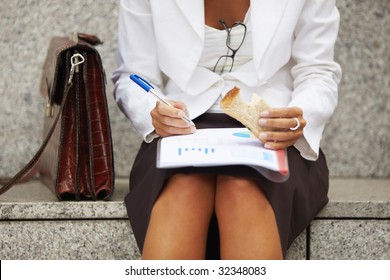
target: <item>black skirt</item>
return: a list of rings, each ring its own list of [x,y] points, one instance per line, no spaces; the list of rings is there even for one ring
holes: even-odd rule
[[[250,167],[242,165],[236,166],[201,167],[192,167],[168,169],[162,169],[156,168],[156,161],[157,141],[155,140],[151,143],[142,143],[133,165],[130,175],[130,191],[125,200],[129,218],[138,246],[142,250],[152,208],[158,196],[162,190],[166,179],[177,173],[191,173],[228,174],[233,176],[250,178],[258,182],[269,200],[275,213],[284,257],[287,250],[297,236],[307,228],[316,215],[328,202],[329,173],[325,158],[321,150],[317,161],[309,161],[302,158],[298,151],[293,147],[287,148],[290,174],[288,181],[281,183],[277,183],[270,181]],[[242,127],[242,124],[224,114],[204,114],[194,120],[197,128],[237,127]],[[207,259],[219,259],[219,238],[217,222],[215,215],[211,220],[208,237],[207,254]]]

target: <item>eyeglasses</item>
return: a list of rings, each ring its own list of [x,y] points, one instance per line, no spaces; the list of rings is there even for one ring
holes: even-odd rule
[[[243,43],[246,35],[247,28],[245,24],[241,22],[236,22],[231,26],[233,27],[228,28],[225,22],[226,21],[221,20],[219,21],[222,26],[223,26],[227,33],[226,45],[228,49],[228,53],[230,49],[232,53],[231,55],[225,54],[227,55],[222,55],[217,61],[213,69],[213,72],[216,72],[218,70],[219,74],[221,74],[225,72],[225,68],[229,68],[228,72],[231,72],[233,68],[234,64],[234,58],[238,50],[239,50]],[[242,34],[242,36],[241,40],[239,40],[232,42],[231,39],[231,32],[234,27],[238,34]],[[244,30],[239,30],[239,29],[243,29]]]

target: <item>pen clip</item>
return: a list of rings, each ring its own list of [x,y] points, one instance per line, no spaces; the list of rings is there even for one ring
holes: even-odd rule
[[[139,76],[135,74],[131,74],[130,77],[130,79],[136,83],[147,92],[148,92],[152,89],[154,89],[154,87],[148,82]]]

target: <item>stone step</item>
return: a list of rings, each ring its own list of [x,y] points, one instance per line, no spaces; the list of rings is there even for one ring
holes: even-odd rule
[[[83,201],[79,202],[59,201],[49,190],[38,181],[18,185],[0,197],[0,259],[139,259],[140,255],[128,220],[123,200],[128,191],[127,179],[118,178],[116,182],[114,195],[110,201]],[[288,252],[287,259],[390,259],[390,179],[336,179],[331,179],[328,205],[321,211],[308,229],[298,237]]]

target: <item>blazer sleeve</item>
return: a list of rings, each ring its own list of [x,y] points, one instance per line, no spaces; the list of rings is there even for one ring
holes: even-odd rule
[[[158,65],[153,23],[149,0],[121,0],[120,3],[118,29],[118,48],[117,59],[118,67],[113,71],[112,79],[115,85],[114,90],[114,96],[118,106],[120,109],[132,123],[134,127],[143,137],[148,142],[152,141],[154,128],[150,114],[156,103],[154,98],[129,79],[129,75],[135,73],[147,79],[158,91],[162,84],[162,77]]]
[[[334,0],[310,0],[306,1],[295,29],[295,38],[292,49],[292,56],[296,63],[291,72],[294,79],[294,88],[290,107],[295,106],[302,108],[307,125],[304,129],[304,136],[295,145],[303,157],[310,160],[315,160],[318,158],[320,142],[325,125],[329,120],[333,113],[337,104],[338,94],[338,85],[341,78],[341,71],[340,67],[334,60],[334,47],[338,32],[340,16],[335,4]]]

